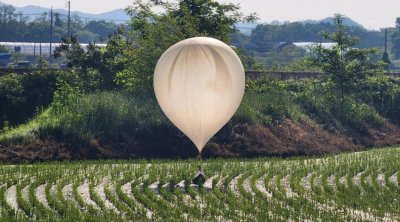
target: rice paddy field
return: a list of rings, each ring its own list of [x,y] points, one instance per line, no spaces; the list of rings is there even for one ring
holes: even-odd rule
[[[0,165],[0,221],[400,221],[400,148],[385,148],[361,152],[310,158],[291,158],[287,159],[273,158],[245,159],[184,160],[149,160],[54,162],[36,164]],[[207,177],[206,182],[200,187],[190,183],[193,177],[200,163]]]

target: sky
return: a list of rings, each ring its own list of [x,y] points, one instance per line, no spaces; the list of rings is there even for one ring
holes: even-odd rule
[[[400,0],[272,0],[217,0],[221,2],[240,4],[242,12],[247,13],[256,12],[260,18],[260,22],[270,22],[275,20],[282,21],[299,21],[309,19],[321,19],[332,16],[336,13],[342,14],[354,20],[369,29],[373,29],[377,30],[381,28],[390,27],[394,27],[396,18],[400,16]],[[124,8],[135,0],[71,0],[71,10],[75,10],[92,13],[98,13],[110,11],[114,9]],[[2,2],[14,5],[20,7],[28,5],[35,5],[50,8],[66,8],[67,0],[0,0]]]

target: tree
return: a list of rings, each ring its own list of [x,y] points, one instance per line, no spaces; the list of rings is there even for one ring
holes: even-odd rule
[[[113,33],[117,30],[117,26],[116,24],[112,22],[109,22],[102,20],[98,21],[92,21],[88,22],[85,26],[85,29],[91,32],[96,34],[100,37],[104,39],[108,36]]]
[[[55,19],[54,26],[61,27],[62,27],[63,23],[63,22],[60,17],[60,14],[59,13],[55,13]]]
[[[85,90],[89,91],[102,90],[110,90],[115,89],[114,77],[116,73],[121,71],[125,62],[126,64],[126,58],[122,57],[123,50],[127,48],[127,41],[123,35],[124,31],[123,29],[119,29],[116,33],[109,35],[109,42],[105,48],[101,48],[93,42],[90,42],[86,51],[81,47],[76,36],[72,36],[71,38],[62,40],[62,44],[55,49],[55,57],[65,56],[68,62],[67,67],[81,69],[82,79],[84,83]]]
[[[337,44],[331,48],[324,48],[321,46],[317,46],[315,55],[317,56],[312,59],[314,64],[322,68],[336,88],[340,98],[342,111],[345,98],[349,94],[357,92],[368,77],[381,73],[383,73],[383,64],[375,62],[371,60],[371,56],[379,51],[374,48],[360,49],[353,47],[358,44],[358,39],[348,35],[343,24],[343,15],[335,15],[336,28],[336,32],[332,33],[333,34],[322,33],[322,36],[327,40]]]
[[[252,31],[249,37],[255,51],[262,52],[270,51],[276,42],[321,42],[321,37],[318,33],[322,31],[329,33],[335,32],[336,29],[333,18],[331,23],[330,19],[316,23],[303,23],[299,22],[285,23],[258,24]],[[357,26],[349,26],[349,24],[344,19],[343,24],[346,28],[348,33],[353,36],[359,37],[361,39],[356,46],[362,48],[373,47],[377,47],[381,45],[381,39],[384,31],[373,31]]]
[[[152,87],[151,80],[156,63],[161,55],[168,47],[181,40],[196,36],[206,36],[213,37],[228,43],[231,35],[235,30],[234,26],[237,22],[245,20],[254,20],[256,15],[243,16],[239,11],[239,5],[220,3],[214,0],[180,0],[175,3],[170,3],[158,0],[152,0],[146,3],[140,0],[134,2],[133,5],[126,9],[128,13],[131,17],[130,26],[132,30],[129,34],[129,38],[132,42],[124,52],[124,56],[130,59],[124,70],[118,73],[116,80],[118,83],[128,88],[141,87],[148,88]],[[163,13],[156,12],[155,7],[160,8]]]
[[[3,124],[6,121],[10,122],[12,126],[22,115],[25,109],[21,109],[21,104],[23,104],[26,100],[23,87],[21,83],[21,79],[22,77],[16,74],[10,74],[0,78],[0,104],[2,104],[0,107],[0,129]]]
[[[4,45],[0,45],[0,53],[9,53],[9,49]]]
[[[383,55],[382,56],[382,61],[386,63],[386,68],[389,68],[390,63],[391,65],[391,59],[390,61],[389,54],[388,55],[387,51],[384,51]]]
[[[49,41],[50,37],[48,33],[50,33],[50,31],[48,15],[46,12],[44,12],[33,20],[28,27],[28,32],[30,33],[31,39],[32,40],[36,42],[45,42]]]
[[[0,8],[0,24],[1,28],[0,35],[1,38],[7,41],[11,40],[12,37],[17,36],[18,36],[18,30],[16,29],[17,25],[15,10],[17,10],[11,5],[1,5]]]
[[[0,42],[13,42],[17,41],[24,42],[50,42],[50,17],[49,13],[44,12],[32,19],[30,19],[21,12],[16,13],[16,9],[10,5],[0,5]],[[77,14],[74,14],[71,20],[72,33],[77,36],[81,42],[89,42],[98,39],[99,35],[105,37],[117,29],[117,25],[111,22],[97,21],[88,22],[88,26]],[[52,38],[54,42],[59,42],[63,36],[67,36],[67,31],[66,22],[59,13],[55,12],[53,18],[54,16],[53,34]],[[93,26],[93,23],[98,23],[98,26]]]
[[[234,48],[235,51],[238,55],[242,63],[245,70],[261,70],[263,69],[263,65],[255,60],[254,55],[247,52],[242,48],[240,47],[238,48]]]
[[[45,69],[49,68],[49,62],[41,56],[39,56],[39,58],[37,60],[37,64],[36,68],[41,69]]]

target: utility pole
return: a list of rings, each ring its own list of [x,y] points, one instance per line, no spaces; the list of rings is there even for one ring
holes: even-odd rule
[[[22,17],[23,15],[21,11],[19,14],[19,21],[20,19],[19,23],[20,31],[19,29],[20,34],[19,38],[20,36],[20,41],[22,41],[23,36],[23,32],[22,28],[23,30],[22,23]]]
[[[7,14],[4,10],[3,18],[4,26],[4,33],[7,33]]]
[[[387,53],[387,29],[385,29],[385,53]]]
[[[70,39],[70,34],[71,36],[70,29],[70,1],[68,1],[68,34],[67,38]]]
[[[385,39],[384,52],[382,56],[383,63],[384,61],[386,64],[385,69],[388,70],[390,69],[390,65],[391,63],[388,52],[387,51],[387,29],[385,29]]]
[[[53,11],[51,7],[50,18],[51,16],[50,21],[50,50],[49,54],[50,58],[50,69],[52,66],[52,49],[53,33]]]
[[[39,46],[39,56],[42,57],[42,30],[40,31]]]

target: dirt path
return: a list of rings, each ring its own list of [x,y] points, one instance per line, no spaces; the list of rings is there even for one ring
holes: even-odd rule
[[[45,190],[46,184],[42,184],[38,186],[35,190],[35,195],[38,201],[44,206],[48,209],[51,209],[49,205],[46,197]]]
[[[232,179],[229,184],[228,186],[233,193],[237,196],[241,195],[240,194],[240,192],[238,186],[238,181],[243,174],[239,174],[239,175]]]
[[[310,173],[305,177],[301,178],[300,183],[300,184],[306,191],[310,191],[311,189],[311,178],[313,174],[311,173]]]
[[[99,210],[100,209],[96,203],[91,199],[89,189],[89,185],[87,181],[86,180],[83,184],[77,187],[77,191],[79,195],[80,195],[84,203],[93,207],[97,210]]]
[[[206,180],[203,187],[210,190],[213,188],[213,180],[218,177],[217,173],[216,175],[214,175]]]
[[[256,183],[255,185],[258,190],[262,193],[266,195],[268,198],[272,198],[272,193],[271,193],[266,189],[264,181],[267,176],[268,175],[263,175],[263,176],[257,179],[255,183]]]
[[[115,213],[120,214],[119,210],[114,206],[112,202],[109,201],[106,197],[104,190],[104,183],[100,183],[100,184],[94,187],[94,191],[99,197],[104,204],[104,206],[108,209],[113,210]]]
[[[17,211],[21,211],[21,209],[19,209],[19,206],[17,202],[16,191],[16,185],[14,185],[10,187],[6,190],[5,198],[8,205],[9,204],[13,209]]]
[[[299,195],[293,191],[290,185],[290,180],[289,180],[290,175],[286,175],[286,176],[282,178],[280,182],[285,191],[286,194],[288,198],[296,197]]]
[[[146,216],[148,219],[152,219],[154,215],[154,212],[153,212],[149,209],[146,208],[133,196],[132,191],[132,182],[128,182],[124,184],[121,187],[122,192],[135,202],[140,208],[144,208],[146,209]]]
[[[243,186],[245,190],[253,196],[255,196],[256,195],[252,189],[251,186],[250,182],[251,176],[247,177],[243,182]]]
[[[398,181],[398,172],[396,172],[396,173],[392,175],[389,179],[389,181],[395,185],[395,186],[399,186]]]

